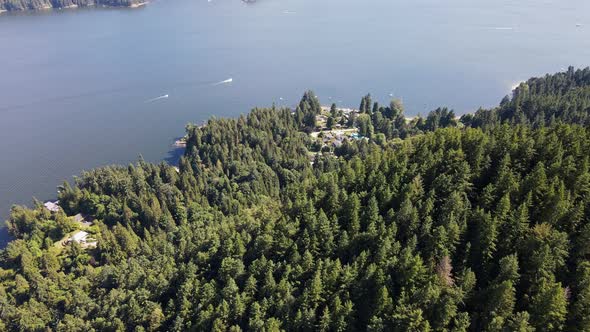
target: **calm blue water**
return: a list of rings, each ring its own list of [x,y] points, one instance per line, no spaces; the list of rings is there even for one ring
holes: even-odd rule
[[[314,89],[325,104],[335,101],[344,106],[357,106],[361,96],[368,92],[381,102],[388,102],[389,94],[402,98],[409,114],[426,113],[437,106],[446,105],[462,113],[484,106],[496,105],[516,81],[568,67],[590,65],[590,3],[586,0],[555,1],[531,0],[518,1],[494,0],[425,0],[403,1],[381,0],[348,1],[334,0],[262,0],[251,5],[237,0],[167,0],[154,2],[142,9],[81,9],[0,16],[0,219],[6,219],[11,204],[30,204],[33,195],[42,201],[54,197],[58,184],[83,170],[107,164],[133,162],[141,155],[148,161],[167,159],[174,138],[182,135],[186,122],[200,122],[211,116],[235,116],[248,111],[251,107],[275,104],[294,105],[306,89]],[[145,101],[169,93],[169,98],[151,102]],[[234,78],[231,84],[213,85],[230,77]]]

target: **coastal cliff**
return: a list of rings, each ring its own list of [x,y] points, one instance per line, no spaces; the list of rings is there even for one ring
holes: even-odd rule
[[[16,11],[35,10],[68,8],[95,6],[124,7],[138,7],[145,3],[141,0],[0,0],[0,12],[5,11]]]

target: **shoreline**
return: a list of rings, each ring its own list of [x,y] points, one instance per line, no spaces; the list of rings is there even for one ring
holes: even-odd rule
[[[80,6],[76,4],[69,5],[61,7],[54,7],[49,5],[45,5],[39,8],[33,9],[16,10],[12,10],[0,9],[0,14],[12,12],[30,12],[52,10],[63,10],[68,9],[89,8],[93,7],[100,8],[98,7],[107,8],[129,8],[134,9],[143,7],[149,4],[150,0],[137,3],[132,3],[126,6],[114,6],[97,4],[86,6]]]
[[[187,138],[185,137],[178,139],[173,143],[173,147],[178,148],[186,148],[187,144]]]

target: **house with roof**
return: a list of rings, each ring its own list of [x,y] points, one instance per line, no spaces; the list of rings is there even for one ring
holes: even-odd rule
[[[90,234],[84,231],[79,231],[72,236],[69,241],[71,242],[75,242],[80,243],[86,242],[87,237]]]
[[[75,242],[79,244],[80,244],[81,247],[85,248],[92,247],[96,247],[97,243],[97,241],[90,238],[89,233],[84,231],[79,231],[75,233],[68,239],[67,243],[71,243]]]
[[[48,210],[52,212],[58,212],[60,208],[58,204],[60,202],[58,201],[48,201],[44,203],[44,207]]]

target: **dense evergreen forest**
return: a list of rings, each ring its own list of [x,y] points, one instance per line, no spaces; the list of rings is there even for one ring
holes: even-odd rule
[[[187,125],[187,149],[178,167],[141,161],[134,165],[106,167],[83,173],[74,186],[64,183],[59,192],[60,211],[51,212],[38,203],[32,209],[15,205],[7,224],[15,239],[0,253],[0,330],[23,331],[518,331],[590,331],[590,69],[576,70],[570,68],[567,72],[528,80],[497,107],[457,118],[452,110],[440,107],[424,118],[405,119],[402,103],[394,101],[384,107],[363,96],[358,113],[345,114],[334,105],[327,116],[326,126],[357,127],[359,136],[333,146],[319,144],[314,139],[323,110],[313,92],[306,92],[296,110],[274,108],[256,109],[236,119],[212,119],[204,126]],[[84,228],[97,242],[96,249],[63,239],[81,227],[72,217],[80,212],[94,221]]]
[[[0,10],[12,11],[35,10],[55,8],[85,7],[92,6],[102,6],[125,7],[131,7],[143,2],[142,0],[0,0]]]

